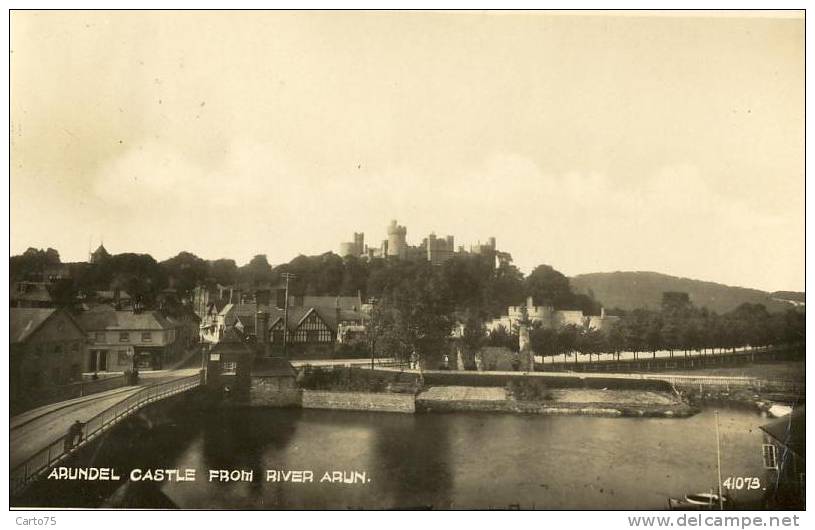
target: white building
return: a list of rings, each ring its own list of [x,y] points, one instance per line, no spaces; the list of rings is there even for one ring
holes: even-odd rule
[[[532,297],[528,297],[525,306],[508,306],[507,314],[486,323],[487,332],[491,332],[501,327],[510,332],[516,328],[522,319],[525,310],[528,320],[532,323],[539,323],[544,329],[558,329],[570,325],[583,329],[595,329],[599,330],[608,328],[619,317],[606,316],[603,308],[600,316],[585,316],[581,310],[556,310],[551,306],[535,306]]]

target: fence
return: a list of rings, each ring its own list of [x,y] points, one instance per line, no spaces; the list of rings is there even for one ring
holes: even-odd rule
[[[536,363],[539,368],[545,371],[613,372],[649,371],[666,370],[679,370],[742,365],[747,364],[785,360],[796,360],[803,359],[804,348],[772,348],[768,349],[755,349],[703,354],[697,352],[686,356],[680,353],[671,357],[660,354],[654,358],[648,353],[641,353],[639,358],[606,359],[598,360],[579,360],[575,354],[572,361],[557,361],[555,357],[543,359],[544,363]]]
[[[805,383],[781,379],[748,377],[722,376],[669,375],[661,374],[638,374],[644,379],[657,379],[669,382],[677,388],[690,389],[697,389],[701,392],[705,390],[751,390],[755,392],[776,393],[783,393],[805,395]]]
[[[52,466],[60,462],[72,454],[79,448],[98,437],[119,422],[150,403],[184,392],[201,384],[201,375],[194,375],[184,378],[149,386],[133,394],[98,414],[82,425],[81,432],[77,434],[78,441],[75,445],[64,436],[52,442],[21,464],[10,471],[10,492],[12,496],[19,494],[34,480]]]

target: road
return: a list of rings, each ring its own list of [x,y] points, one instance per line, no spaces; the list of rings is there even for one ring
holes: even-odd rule
[[[70,425],[77,420],[86,422],[97,414],[132,395],[146,386],[196,374],[199,370],[195,367],[181,370],[148,372],[141,374],[139,385],[119,388],[66,401],[51,404],[31,410],[11,418],[10,425],[11,469],[21,463],[52,442],[65,435]]]

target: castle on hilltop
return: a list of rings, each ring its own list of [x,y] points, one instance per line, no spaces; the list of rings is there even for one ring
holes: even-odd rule
[[[392,220],[387,227],[387,239],[382,240],[380,246],[370,247],[364,243],[364,233],[354,233],[354,241],[340,243],[339,254],[342,257],[352,256],[364,259],[383,258],[389,257],[397,259],[420,260],[430,261],[434,265],[439,265],[456,255],[471,254],[482,255],[494,260],[496,255],[496,237],[489,237],[486,244],[479,243],[470,246],[469,252],[465,250],[464,246],[455,247],[455,240],[453,235],[439,237],[433,232],[423,239],[421,245],[410,246],[407,241],[407,227],[398,224],[396,220]]]

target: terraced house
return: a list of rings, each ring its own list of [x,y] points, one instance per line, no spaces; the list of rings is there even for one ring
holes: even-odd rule
[[[251,341],[259,341],[259,330],[265,331],[265,339],[274,353],[282,353],[284,340],[287,345],[287,355],[294,358],[317,358],[333,355],[337,343],[342,343],[341,336],[350,337],[352,333],[363,329],[368,317],[359,296],[289,296],[288,322],[284,322],[286,313],[285,309],[266,304],[244,303],[227,304],[216,314],[209,314],[201,323],[200,334],[202,342],[212,345],[219,343],[227,331],[234,328],[244,338]]]
[[[81,380],[83,372],[86,368],[86,336],[76,319],[65,310],[52,308],[10,308],[10,378],[12,402],[24,400],[35,395],[45,394],[59,385]]]
[[[177,359],[184,346],[177,340],[178,330],[178,323],[170,320],[157,311],[119,311],[103,308],[86,312],[79,317],[80,324],[87,334],[88,342],[87,364],[89,370],[94,372],[111,371],[121,372],[130,369],[133,365],[134,355],[140,369],[162,369]]]

